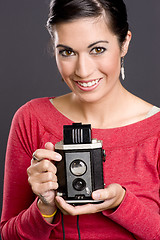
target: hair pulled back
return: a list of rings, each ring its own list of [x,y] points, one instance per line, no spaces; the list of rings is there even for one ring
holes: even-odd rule
[[[121,0],[51,0],[50,5],[50,9],[49,18],[47,22],[47,27],[52,37],[53,37],[52,26],[53,26],[59,23],[68,22],[78,19],[82,18],[86,18],[90,17],[97,18],[101,16],[105,16],[109,21],[109,25],[108,26],[113,33],[117,36],[121,47],[126,37],[128,30],[127,13],[125,3]]]

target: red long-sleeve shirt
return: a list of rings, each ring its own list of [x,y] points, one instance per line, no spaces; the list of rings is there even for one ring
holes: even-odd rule
[[[106,160],[104,164],[104,180],[106,185],[113,183],[118,183],[126,188],[126,194],[124,199],[120,206],[114,211],[104,211],[100,213],[79,216],[79,224],[82,240],[89,240],[93,239],[100,240],[107,239],[105,240],[135,239],[156,240],[160,239],[160,211],[159,182],[160,165],[159,161],[160,151],[160,113],[141,121],[124,127],[109,129],[92,129],[92,137],[103,141],[103,147],[106,152]],[[50,141],[54,144],[62,140],[63,124],[72,124],[72,121],[67,118],[55,109],[47,97],[30,101],[18,110],[13,119],[7,146],[5,169],[3,206],[1,222],[2,239],[8,240],[25,239],[34,240],[63,239],[61,219],[60,213],[57,214],[52,225],[47,223],[40,213],[37,207],[37,200],[32,191],[28,183],[26,170],[30,165],[32,154],[37,148],[44,148],[45,143]],[[78,239],[78,235],[76,223],[77,218],[72,216],[64,216],[64,221],[65,235],[66,239]]]

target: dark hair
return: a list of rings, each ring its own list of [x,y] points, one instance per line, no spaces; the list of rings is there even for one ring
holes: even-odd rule
[[[109,24],[108,26],[111,30],[118,38],[121,47],[126,37],[128,30],[127,13],[125,3],[121,0],[51,0],[49,18],[47,23],[47,27],[52,37],[53,37],[52,28],[52,26],[59,23],[68,22],[78,19],[82,18],[93,17],[97,18],[103,15],[107,16],[108,21],[109,19]]]

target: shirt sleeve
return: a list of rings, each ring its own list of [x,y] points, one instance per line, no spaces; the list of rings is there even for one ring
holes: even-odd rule
[[[39,139],[43,137],[44,129],[31,113],[28,105],[25,105],[18,110],[13,119],[8,140],[5,163],[4,186],[3,200],[3,204],[1,220],[1,229],[2,239],[8,240],[13,239],[34,239],[45,240],[49,239],[51,232],[54,227],[59,221],[57,217],[54,224],[48,224],[45,220],[41,215],[39,211],[37,206],[35,197],[28,182],[27,169],[30,165],[32,154],[40,145]]]
[[[8,240],[13,239],[17,240],[22,239],[22,240],[26,239],[35,240],[35,239],[42,240],[46,240],[50,239],[50,235],[52,230],[61,222],[61,216],[58,212],[55,217],[54,222],[53,224],[49,224],[42,216],[37,206],[37,199],[36,199],[29,208],[20,212],[17,216],[10,219],[3,224],[2,233],[2,239]]]
[[[156,240],[160,240],[160,216],[158,213],[154,212],[134,195],[130,191],[126,190],[126,194],[124,199],[120,206],[115,210],[117,211],[103,211],[103,215],[104,215],[120,225],[126,229],[130,232],[135,236],[135,239],[142,240],[149,240],[153,239]]]

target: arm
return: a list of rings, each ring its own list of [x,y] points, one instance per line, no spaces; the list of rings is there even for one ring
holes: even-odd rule
[[[156,240],[160,240],[160,216],[158,213],[154,212],[137,197],[133,194],[127,190],[124,193],[124,189],[118,184],[110,184],[106,189],[100,190],[93,192],[93,198],[95,199],[104,200],[104,203],[98,204],[90,204],[82,206],[78,206],[74,207],[68,204],[60,197],[56,197],[58,206],[64,214],[77,215],[93,213],[100,212],[105,216],[116,222],[134,235],[136,239],[143,240],[149,240],[153,239]]]
[[[57,214],[54,220],[54,224],[50,224],[46,221],[45,221],[40,212],[37,206],[37,198],[28,209],[22,211],[16,216],[8,220],[9,221],[2,222],[2,239],[8,240],[13,239],[17,240],[22,239],[29,239],[33,240],[37,239],[44,240],[48,240],[52,230],[60,221],[60,216],[61,215]]]
[[[44,130],[38,126],[38,124],[30,115],[29,111],[24,108],[20,109],[16,114],[13,120],[9,136],[6,155],[5,168],[4,188],[3,201],[3,205],[1,221],[1,225],[2,239],[16,239],[44,239],[42,240],[49,239],[50,234],[55,225],[59,223],[58,213],[54,221],[54,224],[49,224],[42,216],[37,206],[37,198],[35,201],[35,195],[34,195],[28,182],[27,169],[30,165],[32,154],[38,147],[39,143],[39,137],[43,136]],[[41,136],[36,136],[39,134]]]
[[[116,210],[117,211],[111,211],[109,210],[103,211],[103,215],[104,215],[119,224],[132,233],[133,233],[136,239],[150,240],[152,239],[156,240],[160,240],[160,215],[149,208],[149,206],[145,205],[140,199],[130,192],[130,191],[126,190],[126,193],[123,201],[120,205]]]

